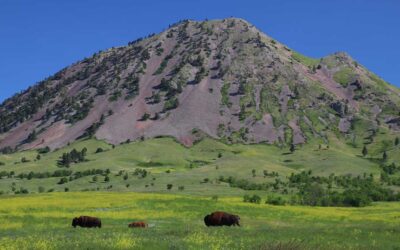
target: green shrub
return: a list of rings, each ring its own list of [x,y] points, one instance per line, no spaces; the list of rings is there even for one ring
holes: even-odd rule
[[[64,184],[68,182],[68,179],[65,177],[62,177],[57,184],[61,184],[59,185]]]
[[[254,203],[258,204],[261,203],[261,197],[255,194],[251,196],[250,196],[246,194],[245,196],[244,194],[243,201],[245,202]]]
[[[164,104],[163,112],[177,108],[179,104],[179,101],[177,97],[172,97],[171,99],[167,100]]]
[[[286,202],[281,196],[269,195],[267,198],[266,202],[265,202],[266,204],[275,205],[285,205],[286,203]]]
[[[36,151],[40,154],[45,154],[49,152],[50,152],[50,148],[48,147],[44,147],[46,148],[41,148]]]
[[[39,194],[40,193],[44,193],[45,192],[45,188],[43,186],[39,186],[38,189]]]

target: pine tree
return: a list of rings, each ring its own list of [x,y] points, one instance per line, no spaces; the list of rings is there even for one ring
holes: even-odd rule
[[[293,153],[294,153],[295,149],[295,145],[293,144],[291,144],[290,147],[290,152]]]
[[[364,157],[368,154],[368,151],[365,145],[364,146],[362,150],[362,153]]]
[[[27,144],[28,143],[35,141],[37,139],[37,135],[36,130],[33,130],[28,136],[26,140]]]

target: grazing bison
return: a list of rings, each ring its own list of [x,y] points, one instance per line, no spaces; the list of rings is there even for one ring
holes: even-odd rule
[[[133,222],[129,224],[128,227],[131,228],[147,228],[148,226],[149,225],[145,222]]]
[[[75,217],[72,221],[72,225],[75,229],[77,226],[89,228],[96,227],[101,228],[101,221],[99,218],[87,216],[81,216],[78,218],[79,217]]]
[[[217,211],[205,216],[204,219],[204,221],[207,227],[212,226],[236,226],[234,225],[240,226],[239,222],[240,218],[238,215],[234,215],[224,212]]]

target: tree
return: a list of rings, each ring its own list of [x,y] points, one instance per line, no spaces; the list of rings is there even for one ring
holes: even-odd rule
[[[400,141],[399,137],[396,137],[394,142],[395,146],[399,145]]]
[[[160,94],[157,92],[158,93],[154,94],[153,99],[153,103],[155,103],[155,104],[160,102],[161,100]]]
[[[37,135],[36,130],[33,130],[28,136],[26,140],[27,144],[28,143],[35,141],[37,139]]]
[[[95,182],[97,182],[98,178],[96,175],[92,177],[92,181]]]
[[[164,112],[177,108],[179,105],[179,101],[177,97],[172,97],[171,99],[167,100],[164,104],[163,112]]]
[[[36,157],[37,160],[40,160],[41,159],[41,155],[39,153]]]
[[[167,184],[167,189],[170,190],[172,189],[173,185],[171,184]]]
[[[304,187],[301,193],[303,194],[303,204],[306,205],[314,206],[319,205],[319,200],[320,202],[321,198],[325,196],[325,191],[321,185],[317,184],[311,184],[313,185],[308,185]]]
[[[365,157],[368,153],[368,151],[365,145],[364,146],[362,150],[363,157]]]
[[[127,180],[129,176],[128,177],[128,173],[126,173],[123,178],[125,180]]]
[[[140,120],[143,121],[145,121],[149,119],[150,118],[150,114],[146,113],[145,112]]]
[[[110,180],[109,176],[107,174],[104,179],[104,182],[109,182]]]
[[[294,88],[293,94],[294,92],[294,98],[298,99],[300,94],[299,93],[298,87],[296,85]]]
[[[256,177],[256,170],[254,169],[252,169],[252,176],[255,177]]]
[[[245,84],[242,82],[240,82],[237,92],[238,95],[244,95],[245,93],[246,88],[245,90]]]
[[[384,151],[382,156],[382,160],[385,161],[386,161],[388,156],[387,155],[386,151]]]
[[[293,144],[291,144],[290,147],[290,152],[293,153],[294,153],[295,149],[295,145]]]

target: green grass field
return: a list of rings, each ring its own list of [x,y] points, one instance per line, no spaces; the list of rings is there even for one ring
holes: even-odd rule
[[[4,196],[0,198],[0,249],[176,249],[399,249],[400,203],[376,203],[372,206],[363,208],[330,208],[287,206],[277,206],[243,203],[240,198],[225,197],[216,201],[204,196],[199,197],[169,194],[158,194],[99,192],[78,192],[74,193],[57,193],[20,196]],[[206,228],[203,222],[204,215],[216,210],[221,210],[239,214],[241,218],[242,227]],[[71,225],[72,218],[80,215],[89,215],[101,217],[103,225],[102,229],[74,229]],[[149,229],[131,229],[126,226],[134,220],[146,220],[150,225]]]
[[[228,187],[225,183],[219,183],[215,180],[220,176],[234,176],[254,182],[274,181],[275,178],[264,178],[263,171],[276,172],[284,179],[291,173],[296,173],[306,170],[312,170],[314,175],[322,176],[351,174],[355,176],[365,173],[373,173],[378,179],[380,171],[378,164],[360,157],[360,150],[348,146],[338,141],[332,140],[329,150],[323,144],[320,150],[318,144],[311,142],[298,148],[293,154],[288,154],[288,148],[281,148],[271,145],[243,145],[239,144],[229,145],[210,139],[203,140],[191,148],[187,148],[169,138],[157,138],[141,142],[119,145],[114,148],[104,142],[95,140],[85,140],[76,142],[62,149],[43,155],[40,160],[35,160],[38,153],[34,151],[25,151],[7,155],[0,155],[0,161],[6,165],[0,166],[0,171],[13,171],[17,174],[22,173],[52,171],[63,169],[57,166],[57,161],[64,152],[68,152],[75,148],[79,150],[85,147],[88,149],[87,162],[72,165],[69,169],[75,172],[90,169],[111,169],[110,182],[104,182],[104,177],[100,175],[96,182],[92,182],[92,176],[84,177],[61,185],[57,184],[61,178],[30,179],[6,178],[0,179],[0,191],[6,194],[13,193],[12,187],[18,190],[21,186],[32,192],[38,192],[38,187],[42,186],[46,190],[63,191],[66,187],[71,191],[101,190],[114,191],[166,192],[166,184],[173,184],[173,188],[169,192],[179,192],[178,187],[183,185],[185,194],[230,195],[244,195],[243,190]],[[138,178],[131,175],[136,168],[146,169],[150,174],[145,178]],[[127,180],[117,175],[120,170],[128,171],[129,176]],[[95,153],[97,148],[105,149],[102,153]],[[20,162],[24,156],[29,162]],[[256,172],[254,177],[252,173],[253,168]],[[205,183],[204,178],[210,179]]]
[[[0,171],[15,171],[14,176],[0,178],[0,249],[227,249],[399,249],[400,202],[375,202],[370,206],[361,208],[292,206],[274,206],[263,203],[272,192],[289,200],[295,191],[291,189],[285,194],[280,190],[246,190],[231,186],[227,183],[219,180],[220,176],[238,178],[254,183],[272,183],[278,179],[287,182],[289,174],[312,170],[313,176],[346,175],[359,176],[372,173],[377,182],[380,178],[381,170],[378,160],[383,149],[387,150],[390,162],[398,159],[399,146],[391,146],[384,138],[369,146],[368,157],[361,157],[361,149],[349,145],[338,139],[332,138],[328,147],[312,141],[302,146],[297,146],[295,153],[289,153],[289,149],[271,145],[228,145],[212,139],[204,139],[189,149],[170,138],[157,138],[149,140],[114,146],[94,139],[78,141],[64,148],[41,155],[40,160],[36,160],[38,152],[34,150],[0,156]],[[92,169],[110,170],[107,183],[104,175],[90,175],[59,184],[60,177],[23,179],[16,177],[20,173],[53,171],[67,169],[76,172]],[[240,215],[243,227],[206,228],[202,217],[215,210],[221,210]],[[72,165],[68,168],[58,166],[57,162],[62,154],[73,149],[81,150],[87,148],[87,161]],[[102,220],[104,227],[100,229],[71,228],[71,218],[81,215],[99,216]],[[127,224],[136,220],[146,220],[151,226],[148,230],[128,229]],[[246,194],[258,194],[262,199],[261,204],[244,203],[242,196]],[[138,168],[148,171],[145,178],[133,174]],[[279,173],[273,177],[263,175],[263,170]],[[13,194],[22,188],[26,189],[29,194]],[[98,148],[103,148],[103,152],[95,153]],[[167,184],[172,184],[171,189],[167,189]]]

